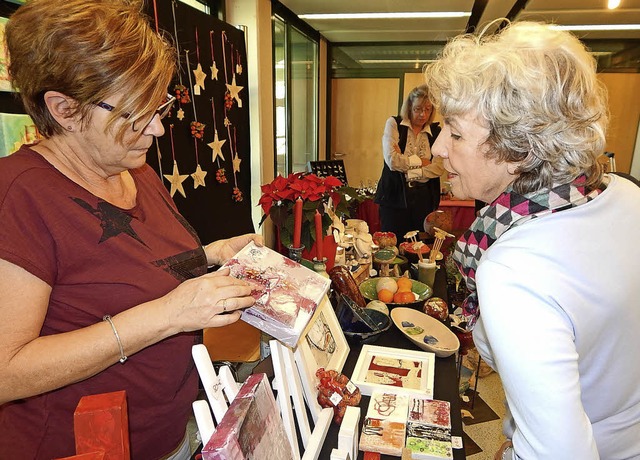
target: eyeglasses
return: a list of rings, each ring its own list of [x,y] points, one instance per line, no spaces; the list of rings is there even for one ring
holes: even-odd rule
[[[162,119],[165,118],[169,113],[176,99],[176,97],[168,93],[167,93],[165,101],[160,105],[148,120],[144,123],[143,127],[140,131],[144,131],[149,125],[157,114],[161,120]],[[109,104],[102,101],[98,101],[100,102],[94,103],[94,105],[111,112],[116,108]],[[127,113],[121,114],[123,118],[127,119],[131,117],[131,113],[125,112]],[[136,127],[136,122],[134,122],[132,127],[133,131],[138,131]]]
[[[414,107],[412,108],[412,112],[415,114],[430,113],[433,107],[431,104],[428,104],[422,107]]]

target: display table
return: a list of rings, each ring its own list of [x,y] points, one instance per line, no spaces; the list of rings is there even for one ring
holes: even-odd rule
[[[467,230],[475,219],[475,200],[462,200],[452,199],[450,200],[440,200],[439,209],[450,214],[452,219],[453,231],[458,230]]]
[[[434,399],[448,401],[451,408],[451,435],[462,437],[463,432],[456,363],[456,358],[455,354],[446,358],[436,358],[434,388]],[[420,350],[405,337],[395,325],[386,332],[372,345],[407,349],[412,350]],[[319,458],[324,459],[329,459],[333,449],[337,447],[339,427],[332,422]],[[342,371],[346,376],[351,376],[363,345],[350,345],[350,351]],[[447,300],[446,279],[445,270],[438,270],[434,287],[434,295]],[[370,398],[363,395],[360,404],[361,411],[360,424],[361,429],[369,403]],[[455,459],[466,459],[464,449],[453,449]],[[397,459],[400,458],[381,454],[381,459]],[[360,451],[358,458],[363,459],[364,453]]]

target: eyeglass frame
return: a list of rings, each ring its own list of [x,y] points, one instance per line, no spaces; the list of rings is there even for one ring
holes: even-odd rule
[[[427,102],[425,106],[420,109],[420,106],[413,106],[411,110],[413,114],[429,113],[433,110],[433,106],[434,105],[429,102]]]
[[[166,117],[169,113],[173,105],[176,100],[176,96],[167,93],[167,100],[160,105],[155,111],[150,119],[140,131],[144,131],[152,122],[157,114],[161,120]],[[100,101],[93,104],[101,108],[110,112],[117,108],[103,101]],[[132,114],[128,112],[122,114],[122,117],[126,119],[130,118]],[[137,131],[135,127],[135,121],[132,125],[133,131]]]

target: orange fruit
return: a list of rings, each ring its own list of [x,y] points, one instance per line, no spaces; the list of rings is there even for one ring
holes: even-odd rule
[[[387,289],[381,289],[378,293],[378,300],[379,300],[386,303],[392,302],[394,299],[394,293],[391,291]]]
[[[412,289],[412,283],[410,279],[406,277],[400,277],[397,281],[398,291],[402,292],[411,291]]]
[[[415,298],[414,294],[410,291],[399,291],[394,295],[393,299],[394,303],[404,304],[407,303],[414,302]]]

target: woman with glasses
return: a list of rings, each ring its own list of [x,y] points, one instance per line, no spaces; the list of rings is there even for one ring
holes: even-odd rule
[[[432,155],[430,147],[440,131],[438,123],[432,123],[435,113],[429,98],[429,92],[426,84],[415,88],[411,91],[402,106],[400,116],[389,118],[385,125],[382,143],[384,162],[382,174],[376,190],[375,201],[378,205],[382,231],[395,233],[400,242],[407,232],[415,230],[422,231],[424,227],[424,220],[427,215],[438,208],[440,197],[440,176],[444,171],[441,159]]]
[[[145,162],[147,150],[165,130],[160,120],[170,109],[174,99],[165,92],[177,68],[174,48],[154,32],[141,12],[142,2],[127,0],[30,0],[11,16],[5,30],[10,60],[9,73],[27,110],[44,139],[22,147],[9,157],[0,159],[0,383],[0,457],[14,459],[51,459],[75,455],[73,413],[82,396],[126,390],[132,459],[190,458],[186,427],[198,389],[198,378],[191,357],[191,346],[199,340],[202,328],[227,325],[239,319],[239,310],[255,303],[245,282],[229,277],[227,271],[207,274],[207,265],[221,264],[252,240],[262,243],[258,235],[246,235],[202,246],[195,232],[180,214],[160,179]]]

